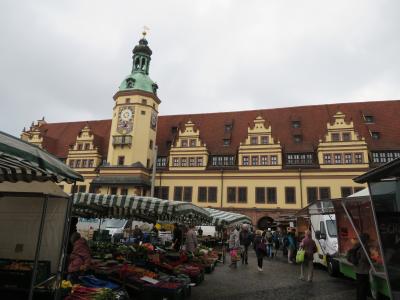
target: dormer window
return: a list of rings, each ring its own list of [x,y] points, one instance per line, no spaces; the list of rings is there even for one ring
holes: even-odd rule
[[[371,115],[364,115],[365,124],[366,123],[374,123],[374,117]]]
[[[182,140],[181,141],[181,147],[188,147],[188,140],[184,139]]]
[[[377,140],[381,139],[380,138],[380,132],[371,132],[372,139]]]
[[[224,139],[223,142],[224,146],[229,146],[230,144],[230,139]]]
[[[190,147],[196,147],[196,139],[190,139]]]
[[[232,128],[232,124],[225,124],[225,125],[224,129],[226,133],[231,132]]]
[[[178,129],[178,127],[174,126],[172,128],[171,126],[171,131],[173,134],[177,133]]]
[[[254,145],[258,144],[258,137],[251,137],[251,140],[250,141],[252,145]]]
[[[300,128],[301,126],[301,125],[300,121],[292,121],[292,128]]]
[[[302,141],[302,135],[294,135],[293,138],[294,142],[297,143],[301,143]]]
[[[135,80],[136,79],[130,78],[129,77],[126,81],[126,87],[129,88],[133,88]]]
[[[77,150],[82,150],[83,145],[80,143],[77,145]]]

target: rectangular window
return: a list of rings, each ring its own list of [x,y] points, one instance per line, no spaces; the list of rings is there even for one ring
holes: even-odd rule
[[[340,134],[338,133],[333,133],[332,132],[331,137],[332,142],[339,142],[340,140]]]
[[[307,187],[307,203],[309,204],[315,202],[318,198],[318,189],[315,187]]]
[[[365,122],[368,123],[373,123],[374,121],[374,117],[370,115],[364,115]]]
[[[341,187],[341,197],[347,197],[352,194],[352,187]]]
[[[331,155],[332,154],[324,154],[323,156],[324,164],[332,164]]]
[[[352,154],[350,153],[345,153],[344,156],[344,160],[345,164],[351,164],[353,163],[352,158]]]
[[[118,156],[118,163],[117,161],[118,166],[123,166],[124,165],[124,161],[125,157],[123,156]]]
[[[120,196],[121,195],[128,195],[128,188],[121,188]]]
[[[372,139],[376,140],[379,140],[380,138],[380,132],[373,132],[371,133]]]
[[[234,187],[227,187],[227,202],[230,203],[235,203],[236,201],[236,188]]]
[[[161,199],[165,199],[165,200],[169,199],[169,187],[167,186],[157,186],[155,187],[154,196],[159,198]]]
[[[309,165],[313,164],[313,154],[311,153],[298,153],[296,154],[287,154],[286,159],[286,163],[290,165]]]
[[[232,125],[230,124],[226,124],[224,128],[225,132],[227,133],[231,131],[232,129]]]
[[[322,200],[330,199],[331,198],[330,189],[329,187],[320,187],[319,190],[319,199]]]
[[[193,191],[192,187],[184,187],[184,190],[183,201],[188,202],[192,202],[192,189]]]
[[[153,140],[150,140],[149,143],[149,149],[153,149]]]
[[[243,156],[242,158],[242,162],[243,166],[248,166],[249,164],[249,157],[247,156]]]
[[[261,156],[260,159],[261,165],[264,165],[262,166],[268,165],[268,156]]]
[[[230,139],[224,139],[223,142],[224,146],[229,146],[230,144]]]
[[[238,202],[241,203],[246,203],[247,201],[247,187],[238,187]]]
[[[290,204],[295,204],[296,202],[295,187],[285,187],[285,203]]]
[[[76,168],[80,168],[81,166],[81,160],[76,160],[75,162],[75,166]]]
[[[181,147],[188,147],[188,140],[187,139],[183,139],[182,141],[181,139]]]
[[[267,203],[270,204],[276,204],[277,202],[277,192],[275,187],[267,187]]]
[[[189,165],[190,167],[194,167],[196,165],[195,160],[195,158],[194,157],[190,157],[189,160]]]
[[[257,166],[258,164],[258,156],[253,156],[251,157],[252,159],[252,164],[253,166]]]
[[[118,191],[117,187],[111,187],[111,193],[112,195],[116,195],[117,193],[117,189]]]
[[[197,166],[203,166],[203,158],[201,157],[197,157]]]
[[[334,157],[335,164],[342,164],[342,154],[340,153],[336,153],[335,152]]]
[[[156,166],[159,167],[165,167],[167,162],[167,158],[165,157],[157,157],[157,161]]]
[[[346,132],[342,134],[342,140],[346,142],[351,141],[351,134],[347,132]]]
[[[88,162],[88,166],[89,168],[93,168],[94,166],[94,160],[92,159],[91,158]]]
[[[187,165],[187,158],[183,157],[182,159],[181,157],[181,165],[182,167],[186,167]]]
[[[250,141],[252,145],[254,145],[258,144],[258,137],[251,137]]]
[[[64,185],[58,185],[61,190],[64,190]]]
[[[77,146],[78,151],[79,150],[82,150],[83,146],[83,144],[79,143]]]
[[[90,143],[85,143],[85,150],[90,150]]]
[[[77,193],[78,191],[78,186],[77,185],[73,185],[71,191],[73,193]]]
[[[196,139],[190,139],[190,147],[196,147]]]
[[[269,136],[261,136],[261,144],[269,144]]]
[[[263,187],[256,187],[255,192],[255,196],[256,200],[255,198],[256,203],[260,204],[264,204],[265,202],[265,188]]]
[[[217,202],[217,187],[209,187],[208,190],[208,202]]]
[[[79,187],[78,191],[82,193],[85,193],[86,191],[86,185],[80,185],[77,187]]]
[[[363,153],[355,153],[354,156],[354,160],[356,164],[362,164],[363,162]]]
[[[179,158],[175,157],[173,159],[173,166],[175,167],[179,166]]]
[[[82,161],[82,168],[86,168],[87,166],[87,160],[85,159],[83,160]]]
[[[207,187],[198,187],[198,202],[206,202],[207,200]]]
[[[174,200],[177,201],[182,201],[183,189],[183,187],[175,186],[174,191]]]
[[[75,165],[74,166],[75,162],[74,160],[69,160],[69,165],[72,169]]]
[[[277,156],[275,155],[271,155],[270,158],[271,165],[277,165]]]

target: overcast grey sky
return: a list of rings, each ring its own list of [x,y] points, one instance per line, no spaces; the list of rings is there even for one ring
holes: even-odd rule
[[[122,80],[131,71],[131,50],[139,39],[143,24],[150,28],[148,39],[153,52],[150,75],[159,85],[160,115],[239,110],[326,103],[394,99],[400,99],[400,1],[366,0],[307,1],[303,0],[222,1],[214,0],[148,1],[93,1],[76,0],[60,1],[26,1],[2,0],[0,4],[0,72],[1,130],[18,135],[23,127],[44,116],[48,122],[111,118],[113,103],[112,97]]]

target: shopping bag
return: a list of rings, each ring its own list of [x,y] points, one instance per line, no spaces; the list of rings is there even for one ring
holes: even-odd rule
[[[301,248],[297,251],[296,258],[296,263],[300,263],[304,262],[305,252],[305,250]]]

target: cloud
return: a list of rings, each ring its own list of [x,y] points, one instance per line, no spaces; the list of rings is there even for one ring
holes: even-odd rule
[[[0,47],[0,70],[1,130],[18,135],[23,127],[44,116],[50,122],[110,118],[113,105],[112,97],[121,81],[131,70],[131,50],[138,41],[143,25],[150,26],[149,43],[153,51],[150,75],[159,85],[159,95],[162,101],[160,114],[173,114],[241,110],[285,106],[352,101],[362,101],[399,98],[400,61],[398,57],[400,42],[398,36],[400,3],[396,1],[210,1],[62,1],[6,1],[0,4],[0,33],[2,40]]]

